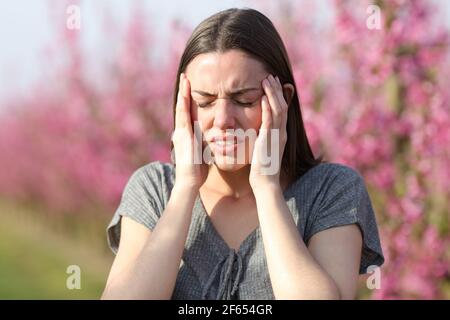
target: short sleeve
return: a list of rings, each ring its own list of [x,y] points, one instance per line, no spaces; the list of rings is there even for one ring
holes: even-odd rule
[[[132,174],[124,188],[119,206],[116,210],[111,221],[107,227],[107,239],[110,249],[116,254],[119,247],[121,227],[121,220],[122,216],[126,216],[143,225],[152,230],[155,226],[159,218],[164,206],[163,201],[161,181],[161,173],[158,167],[162,164],[154,162],[142,167],[138,169]]]
[[[329,173],[320,187],[317,204],[314,209],[307,225],[305,232],[305,239],[306,243],[315,234],[321,231],[334,227],[352,224],[357,224],[361,230],[363,241],[363,246],[359,274],[367,273],[367,268],[372,265],[380,266],[384,263],[384,259],[381,246],[375,214],[363,179],[359,173],[352,168],[341,165],[334,165],[332,173]]]

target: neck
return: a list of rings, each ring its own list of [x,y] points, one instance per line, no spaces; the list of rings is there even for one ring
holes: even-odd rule
[[[208,176],[202,188],[219,194],[237,199],[244,197],[248,195],[252,194],[252,189],[249,182],[250,165],[246,165],[246,166],[236,171],[225,171],[221,170],[214,165],[211,165],[209,169]]]

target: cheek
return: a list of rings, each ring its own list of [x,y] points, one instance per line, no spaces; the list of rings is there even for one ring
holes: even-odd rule
[[[207,112],[207,111],[200,108],[194,104],[193,106],[192,104],[191,114],[193,122],[197,120],[203,133],[209,126],[211,126],[211,123],[212,119],[211,114]]]
[[[195,102],[191,99],[191,115],[192,123],[193,123],[197,121],[200,126],[200,128],[203,133],[208,122],[208,117],[210,117],[206,112],[197,106]]]

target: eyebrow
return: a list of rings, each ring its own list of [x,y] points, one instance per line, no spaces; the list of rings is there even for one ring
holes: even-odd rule
[[[239,95],[245,93],[249,91],[260,90],[260,88],[245,88],[243,89],[239,89],[235,91],[230,92],[226,92],[226,95],[229,96],[234,96]],[[194,92],[207,97],[212,97],[217,96],[214,94],[199,90],[191,90]]]

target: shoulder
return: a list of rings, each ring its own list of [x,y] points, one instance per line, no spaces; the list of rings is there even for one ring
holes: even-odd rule
[[[161,180],[169,180],[173,178],[174,172],[174,168],[173,164],[159,161],[153,161],[138,168],[133,174],[142,178],[146,178],[154,180],[154,179]]]
[[[363,178],[357,170],[348,166],[337,163],[321,163],[310,169],[294,182],[286,191],[285,197],[290,198],[295,198],[298,205],[302,207],[305,213],[309,215],[313,212],[318,212],[330,206],[336,206],[345,203],[349,206],[353,206],[358,203],[368,201],[366,185]]]
[[[140,167],[134,171],[129,179],[128,184],[128,188],[136,190],[140,190],[140,192],[144,192],[149,195],[155,193],[168,193],[172,189],[174,181],[174,168],[172,164],[159,161],[154,161],[144,165]]]
[[[322,163],[308,170],[297,182],[299,191],[296,195],[304,195],[301,199],[305,214],[305,228],[304,239],[306,244],[315,233],[331,228],[353,224],[358,224],[363,238],[363,249],[360,266],[360,273],[365,273],[369,265],[381,265],[384,260],[380,243],[375,213],[362,175],[355,169],[348,166],[336,163]]]
[[[132,178],[146,182],[152,181],[153,182],[159,181],[160,182],[169,181],[173,179],[174,172],[174,168],[172,164],[159,161],[153,161],[142,166],[135,170],[132,175]]]
[[[305,189],[316,192],[323,191],[331,191],[334,189],[355,184],[359,185],[365,183],[360,173],[355,169],[345,165],[337,163],[324,162],[317,165],[310,169],[295,181],[291,186],[292,189]]]

